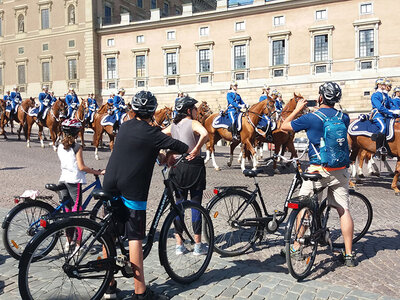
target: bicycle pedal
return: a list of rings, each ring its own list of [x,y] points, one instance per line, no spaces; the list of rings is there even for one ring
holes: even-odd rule
[[[126,256],[122,254],[121,254],[117,255],[117,256],[115,261],[117,266],[121,267],[125,267],[127,264],[128,260]]]

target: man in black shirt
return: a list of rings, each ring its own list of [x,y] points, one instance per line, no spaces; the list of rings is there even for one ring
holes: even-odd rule
[[[123,123],[120,128],[112,154],[107,165],[103,186],[104,190],[112,193],[121,195],[122,200],[130,211],[130,217],[125,226],[125,233],[129,241],[129,246],[130,260],[134,274],[135,293],[132,299],[153,299],[154,297],[146,287],[144,279],[142,241],[145,237],[146,221],[146,207],[150,184],[155,162],[161,148],[162,149],[169,149],[181,154],[185,153],[189,150],[187,145],[164,134],[156,127],[152,127],[149,123],[157,107],[157,101],[155,96],[151,92],[141,91],[134,96],[132,100],[132,107],[136,114],[136,118]],[[113,280],[106,294],[112,297],[116,296],[116,282]]]

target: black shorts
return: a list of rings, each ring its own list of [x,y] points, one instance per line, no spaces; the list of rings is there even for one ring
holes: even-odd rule
[[[146,234],[146,210],[137,210],[129,209],[130,215],[128,220],[125,224],[125,236],[126,236],[128,240],[142,240],[145,238]]]

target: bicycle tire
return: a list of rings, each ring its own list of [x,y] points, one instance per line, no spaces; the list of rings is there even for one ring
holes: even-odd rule
[[[102,205],[103,207],[103,200],[98,200],[91,210],[89,218],[92,220],[97,221],[101,219],[103,218],[101,217],[100,217]]]
[[[19,260],[25,247],[34,236],[41,230],[39,223],[35,226],[30,226],[34,221],[39,220],[42,215],[45,215],[54,211],[54,207],[47,203],[42,201],[26,201],[28,202],[23,202],[14,207],[7,215],[4,220],[2,225],[3,229],[2,237],[4,246],[6,250],[11,256],[17,260]],[[51,247],[58,241],[55,239],[42,251],[41,255],[45,256],[49,252],[51,251]],[[27,216],[30,209],[31,216]],[[21,213],[25,212],[25,219]],[[18,237],[13,237],[15,233]],[[16,225],[17,222],[22,224]],[[21,219],[18,218],[21,215]]]
[[[287,266],[290,274],[297,280],[301,280],[308,276],[311,270],[315,260],[317,252],[318,242],[313,240],[316,224],[313,211],[309,207],[305,207],[299,210],[293,210],[290,215],[285,232],[285,253]],[[303,226],[307,227],[305,231],[301,234],[298,233],[297,229]],[[298,217],[300,212],[306,213],[308,218]],[[299,248],[296,252],[291,251],[292,247]],[[298,225],[298,218],[302,223],[308,225]],[[301,235],[301,240],[297,240],[299,235]],[[294,245],[295,241],[297,241],[298,245]]]
[[[233,191],[228,191],[221,196],[217,195],[212,198],[207,208],[207,209],[213,222],[215,235],[214,250],[221,255],[229,257],[240,255],[245,253],[255,242],[259,236],[263,234],[263,226],[239,226],[232,222],[232,218],[234,213],[233,209],[238,209],[240,205],[249,201],[251,196],[247,192],[240,190],[231,190]],[[241,218],[262,218],[261,210],[255,200],[251,204],[246,207],[246,211],[240,211]]]
[[[115,269],[113,265],[109,266],[108,265],[100,266],[101,270],[96,270],[96,264],[104,253],[101,251],[106,251],[108,257],[116,257],[116,252],[115,245],[109,236],[104,234],[94,241],[94,236],[101,228],[100,224],[86,218],[70,218],[66,219],[62,219],[48,226],[46,230],[33,238],[23,253],[19,265],[18,281],[20,294],[22,299],[92,299],[96,300],[101,298],[109,285]],[[58,235],[59,242],[47,256],[34,262],[33,259],[35,251],[42,243],[53,235]],[[63,233],[72,228],[81,228],[83,236],[81,240],[85,243],[78,248],[71,248],[67,251],[64,246],[67,236]],[[81,249],[85,249],[85,245],[89,245],[92,240],[94,242],[93,247],[94,252],[89,251],[79,264],[77,262],[83,252]],[[87,268],[80,273],[79,267]],[[101,271],[105,274],[96,275]]]
[[[352,190],[350,190],[349,209],[353,219],[354,227],[353,244],[359,241],[367,232],[372,222],[373,216],[373,210],[370,201],[362,194]],[[343,238],[341,232],[340,224],[340,220],[338,216],[335,212],[331,210],[327,226],[330,231],[330,235],[333,247],[338,248],[344,248],[344,243]],[[324,199],[320,207],[321,215],[324,215],[327,204],[327,199]]]
[[[183,214],[184,218],[183,222],[192,238],[194,239],[197,233],[199,238],[204,238],[208,243],[202,243],[203,254],[199,255],[199,252],[194,251],[195,244],[191,242],[189,237],[182,224],[177,211],[173,210],[167,215],[160,234],[159,247],[159,255],[160,261],[169,276],[175,281],[183,284],[190,283],[198,279],[206,270],[212,257],[214,236],[213,225],[207,211],[200,205],[189,201],[185,201],[177,206]],[[177,236],[180,237],[185,248],[185,252],[181,254],[177,253]]]

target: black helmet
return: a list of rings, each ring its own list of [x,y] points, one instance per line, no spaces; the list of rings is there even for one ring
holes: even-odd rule
[[[74,136],[78,135],[78,134],[82,128],[82,124],[79,120],[75,119],[67,119],[62,122],[62,132],[69,135]]]
[[[132,103],[132,108],[136,113],[139,117],[149,118],[153,115],[157,108],[157,100],[155,96],[149,91],[141,91],[137,93],[136,93],[132,100],[131,105]]]
[[[186,113],[187,109],[189,109],[193,108],[198,101],[188,96],[186,96],[179,98],[175,103],[175,110],[179,113]]]
[[[319,87],[319,94],[322,95],[324,104],[331,106],[332,106],[340,101],[342,94],[341,88],[340,87],[337,83],[333,82],[327,82],[325,83]]]

